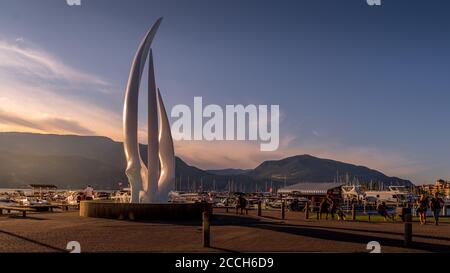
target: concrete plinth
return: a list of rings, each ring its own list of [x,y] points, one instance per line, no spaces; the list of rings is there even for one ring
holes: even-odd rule
[[[203,211],[213,212],[211,204],[205,203],[171,204],[173,203],[155,204],[127,203],[118,203],[106,201],[82,201],[80,204],[80,216],[85,217],[103,218],[127,220],[201,220]]]

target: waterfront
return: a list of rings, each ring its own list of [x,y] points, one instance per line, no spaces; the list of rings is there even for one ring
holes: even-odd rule
[[[33,189],[29,188],[0,188],[0,193],[9,193],[7,194],[15,193],[19,191],[23,192],[26,195],[30,195],[33,193]],[[82,191],[85,189],[57,189],[56,192],[60,192],[77,191]],[[118,190],[96,190],[99,192],[104,192],[113,193],[117,191]]]
[[[280,213],[276,210],[263,210],[263,217],[256,217],[256,211],[249,211],[249,216],[236,216],[233,212],[225,213],[225,209],[215,209],[211,229],[211,248],[202,248],[201,237],[201,223],[197,221],[182,221],[172,222],[156,221],[148,222],[126,221],[78,217],[78,211],[31,214],[28,218],[0,216],[0,252],[65,252],[68,241],[76,241],[80,243],[82,252],[224,252],[367,252],[367,242],[376,241],[380,243],[382,252],[450,252],[450,238],[448,217],[439,227],[430,223],[426,225],[413,224],[413,244],[407,248],[403,247],[403,234],[404,224],[400,222],[333,221],[329,220],[304,219],[304,214],[300,212],[287,212],[285,221],[279,219]]]

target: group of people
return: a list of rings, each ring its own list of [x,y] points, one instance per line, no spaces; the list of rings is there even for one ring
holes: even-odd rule
[[[419,216],[420,223],[423,225],[426,224],[427,220],[427,215],[426,217],[427,209],[430,208],[431,210],[435,221],[435,225],[439,225],[439,217],[443,206],[445,210],[445,204],[444,200],[440,197],[438,193],[434,193],[433,197],[430,199],[424,194],[422,194],[416,203],[417,207],[416,211]]]
[[[439,225],[439,217],[441,213],[443,207],[445,207],[445,203],[443,199],[439,195],[438,193],[434,193],[433,197],[430,200],[426,195],[422,194],[416,202],[417,207],[416,212],[419,217],[419,220],[422,225],[426,224],[427,218],[427,211],[429,207],[432,212],[435,221],[435,225]],[[385,201],[378,204],[377,209],[378,213],[383,216],[385,220],[390,219],[394,220],[394,215],[389,215]]]
[[[416,212],[419,217],[421,225],[426,224],[427,218],[426,214],[428,208],[430,208],[434,219],[435,225],[439,225],[439,219],[442,209],[445,208],[445,204],[444,200],[440,197],[438,193],[434,193],[433,197],[430,199],[425,195],[423,193],[416,203],[417,207]],[[320,203],[319,211],[321,220],[324,213],[326,214],[325,219],[328,219],[328,214],[331,214],[331,218],[334,219],[335,215],[337,215],[339,220],[345,220],[345,214],[338,208],[337,203],[333,198],[331,194],[327,194]],[[394,220],[394,215],[389,214],[386,203],[381,201],[377,206],[376,210],[386,221],[389,219]]]
[[[325,212],[325,219],[328,219],[328,215],[330,214],[332,219],[334,219],[336,214],[339,221],[340,220],[345,220],[345,215],[343,211],[338,208],[338,205],[336,201],[333,197],[332,194],[328,193],[325,198],[322,199],[319,206],[319,216],[322,220],[322,216]]]
[[[240,214],[243,215],[245,210],[247,206],[247,202],[246,197],[245,199],[243,195],[239,195],[236,199],[236,213],[237,215],[240,209]]]

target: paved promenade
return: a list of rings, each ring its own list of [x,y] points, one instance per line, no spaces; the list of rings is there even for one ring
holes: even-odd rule
[[[413,245],[409,248],[403,248],[403,223],[377,222],[373,223],[361,222],[304,219],[304,214],[299,212],[287,212],[285,221],[280,220],[278,211],[263,211],[263,217],[258,218],[252,210],[248,216],[236,216],[231,212],[226,214],[224,209],[215,210],[211,228],[211,248],[203,248],[201,244],[201,222],[138,222],[88,218],[79,217],[77,212],[32,213],[29,218],[0,216],[0,252],[64,252],[68,241],[80,241],[82,252],[206,252],[213,251],[232,252],[365,252],[368,241],[377,241],[381,244],[382,252],[450,252],[450,223],[444,223],[437,227],[431,224],[423,226],[413,223]]]

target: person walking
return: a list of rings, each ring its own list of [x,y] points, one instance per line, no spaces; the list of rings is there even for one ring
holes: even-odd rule
[[[244,198],[242,194],[241,194],[237,197],[236,202],[236,214],[239,214],[239,209],[242,216],[244,213],[243,213],[246,208],[247,204],[247,200]]]
[[[321,220],[322,218],[322,214],[325,213],[326,213],[326,219],[328,219],[329,209],[329,205],[328,201],[329,202],[327,197],[326,197],[324,198],[323,198],[320,204],[319,210],[320,218]]]
[[[422,194],[416,203],[417,203],[418,207],[416,211],[419,216],[420,223],[423,225],[426,224],[426,216],[428,204],[428,197],[425,196],[425,194]]]
[[[430,200],[429,205],[432,211],[434,219],[435,219],[435,225],[438,225],[439,223],[439,218],[441,210],[445,203],[443,199],[441,198],[437,192],[435,192],[433,198]]]
[[[334,217],[337,209],[337,202],[336,202],[331,194],[329,194],[328,197],[327,197],[330,208],[331,219],[332,218],[334,221]]]

